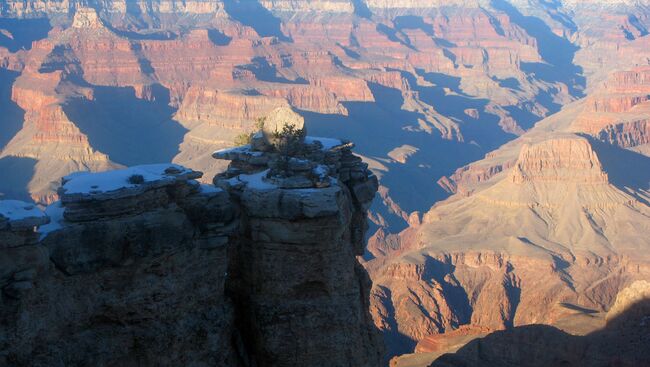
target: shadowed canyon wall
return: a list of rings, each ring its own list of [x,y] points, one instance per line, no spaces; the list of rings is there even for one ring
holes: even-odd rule
[[[33,205],[16,201],[0,201],[0,322],[4,325],[0,334],[0,362],[3,366],[138,365],[175,366],[181,365],[240,366],[380,366],[384,357],[382,340],[368,312],[370,284],[367,274],[355,258],[364,250],[367,209],[377,189],[377,180],[350,150],[350,145],[325,146],[315,139],[308,148],[314,161],[305,161],[287,173],[289,179],[311,162],[320,174],[318,186],[284,187],[265,181],[256,169],[216,180],[223,188],[196,182],[203,174],[172,164],[136,166],[125,170],[74,174],[63,179],[59,200],[42,212]],[[272,153],[253,152],[256,158],[277,159]]]

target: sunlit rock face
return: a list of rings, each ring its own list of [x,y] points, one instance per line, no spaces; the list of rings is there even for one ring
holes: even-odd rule
[[[638,230],[647,231],[649,177],[645,172],[649,165],[645,145],[643,111],[649,104],[642,100],[632,107],[625,107],[614,113],[600,115],[617,122],[600,124],[604,129],[592,129],[588,117],[595,116],[593,100],[614,101],[623,88],[633,96],[644,96],[643,68],[628,71],[616,72],[590,96],[568,106],[561,112],[544,120],[526,134],[439,182],[457,194],[431,208],[422,220],[400,234],[371,244],[370,250],[378,257],[366,263],[374,283],[373,296],[375,320],[391,338],[392,345],[408,349],[410,341],[422,341],[421,353],[398,358],[395,365],[427,364],[446,352],[463,351],[462,344],[498,329],[537,323],[556,325],[571,333],[591,332],[602,326],[575,310],[576,305],[596,314],[616,308],[617,294],[633,282],[648,279],[648,258],[644,255],[650,243]]]

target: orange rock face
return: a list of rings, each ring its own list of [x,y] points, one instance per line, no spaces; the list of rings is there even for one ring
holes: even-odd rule
[[[606,311],[618,291],[633,280],[648,276],[647,262],[634,254],[648,246],[637,234],[647,232],[647,156],[650,152],[650,47],[648,7],[619,0],[604,8],[596,2],[567,0],[560,3],[512,1],[507,2],[346,0],[234,2],[210,1],[103,1],[86,8],[87,1],[30,0],[0,2],[0,105],[8,117],[0,116],[0,166],[19,178],[0,185],[0,194],[25,194],[40,202],[52,202],[60,177],[77,170],[103,170],[117,166],[173,160],[212,177],[226,166],[210,157],[214,150],[233,146],[235,137],[256,130],[255,121],[279,107],[291,107],[303,116],[309,134],[354,140],[360,154],[380,179],[380,193],[368,216],[375,227],[364,261],[375,283],[370,304],[376,325],[383,330],[391,355],[419,351],[431,353],[444,347],[447,337],[457,341],[477,330],[493,330],[537,322],[549,323],[565,316],[564,303]]]

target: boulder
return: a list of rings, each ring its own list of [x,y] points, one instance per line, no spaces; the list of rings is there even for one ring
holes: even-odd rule
[[[264,124],[262,132],[265,139],[269,144],[277,148],[277,147],[280,142],[276,135],[282,132],[286,126],[292,126],[297,130],[305,130],[305,122],[303,117],[289,107],[279,107],[271,112],[267,117]],[[304,132],[301,140],[304,140]]]

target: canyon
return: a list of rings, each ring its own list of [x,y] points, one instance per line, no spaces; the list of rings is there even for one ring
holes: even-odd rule
[[[381,349],[392,366],[458,365],[489,362],[472,359],[477,346],[498,350],[515,339],[557,339],[590,351],[618,332],[604,319],[629,287],[650,278],[650,219],[650,3],[644,1],[561,0],[534,2],[519,0],[386,1],[378,0],[218,0],[83,0],[0,0],[0,170],[0,200],[20,200],[50,211],[62,202],[71,225],[40,240],[31,233],[2,237],[40,253],[35,289],[28,294],[42,305],[50,303],[57,291],[67,295],[60,307],[79,301],[87,318],[102,317],[96,340],[114,323],[146,323],[135,339],[150,343],[156,338],[144,329],[190,328],[204,317],[215,317],[192,354],[206,363],[236,364],[254,354],[279,365],[299,349],[316,365],[327,359],[344,366],[346,357],[333,355],[342,332],[363,335],[349,344],[354,365],[375,365]],[[247,189],[258,173],[271,168],[264,146],[231,150],[235,140],[257,131],[259,121],[281,111],[312,134],[356,143],[355,153],[306,159],[311,162],[330,159],[356,168],[332,175],[343,181],[368,178],[371,186],[336,190],[301,170],[298,178],[276,181],[275,186],[314,185],[325,196],[264,196]],[[171,161],[190,174],[169,188],[127,199],[107,198],[121,213],[66,198],[61,179],[77,171],[105,172]],[[176,289],[192,288],[192,299],[176,300],[161,278],[146,291],[130,284],[132,297],[111,316],[77,291],[94,280],[102,282],[151,271],[162,253],[170,257],[162,276],[180,279]],[[122,249],[140,260],[125,259],[122,252],[93,254],[99,247],[66,254],[73,241],[92,245],[122,238],[78,238],[91,230],[107,233],[131,219],[146,227],[181,226],[183,235],[171,234],[175,250],[162,238],[142,238],[135,223],[123,240],[163,247]],[[313,312],[306,300],[337,299],[327,306],[331,323],[296,324],[288,315]],[[179,350],[158,350],[148,344],[123,361],[179,363]],[[168,296],[151,306],[181,327],[151,319],[129,320],[128,312],[159,296],[158,289]],[[217,361],[209,348],[234,335],[243,341]],[[2,278],[11,295],[22,290],[20,268]],[[321,221],[310,217],[325,201],[341,206]],[[45,359],[71,349],[72,342],[37,352]],[[370,322],[383,333],[383,346],[363,330]],[[179,302],[193,312],[169,314],[167,302]],[[207,260],[201,247],[223,242],[236,250],[210,249]],[[326,234],[318,246],[309,246],[307,237],[318,231]],[[92,289],[101,301],[111,302],[111,290]],[[364,206],[347,209],[355,194],[364,196]],[[332,228],[347,221],[354,230],[342,235]],[[303,298],[278,305],[278,299],[293,292]],[[25,362],[30,351],[12,352],[11,360]],[[297,226],[307,226],[304,234],[280,240],[274,237],[298,232]],[[218,285],[213,299],[199,279]],[[313,213],[293,214],[295,200]],[[196,218],[201,210],[229,217]],[[277,211],[270,202],[288,200],[288,207]],[[245,218],[231,234],[225,232],[236,218]],[[292,285],[287,279],[298,274],[308,282]],[[301,336],[293,347],[284,337],[291,333]],[[80,331],[67,324],[70,333],[81,343]],[[542,324],[556,329],[527,329],[530,324]],[[349,315],[336,313],[343,307],[353,307]],[[208,273],[209,263],[218,264],[218,272]],[[248,320],[265,320],[266,330]],[[131,340],[122,334],[114,347]],[[52,317],[39,308],[34,317]],[[179,339],[159,343],[184,345]],[[99,361],[115,351],[92,357]],[[344,250],[331,247],[349,241]],[[308,189],[284,187],[279,192]],[[577,363],[559,352],[557,358]],[[80,271],[77,281],[65,278]]]

